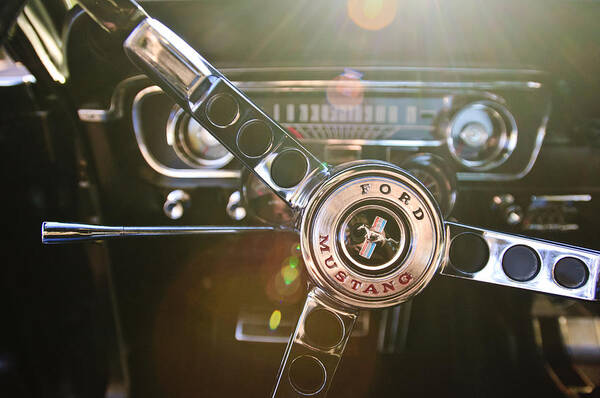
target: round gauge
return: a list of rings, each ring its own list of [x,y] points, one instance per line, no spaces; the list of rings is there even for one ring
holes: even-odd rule
[[[167,126],[167,141],[174,149],[180,159],[190,166],[197,168],[220,168],[226,165],[233,159],[233,155],[212,135],[194,119],[190,117],[178,106],[175,106],[171,112]]]
[[[486,170],[498,166],[506,161],[515,148],[517,140],[517,133],[516,122],[507,109],[500,105],[489,101],[482,101],[469,104],[458,111],[453,117],[448,126],[447,135],[447,144],[451,155],[464,166],[473,170]]]
[[[419,180],[429,191],[433,195],[445,216],[449,216],[455,203],[457,195],[457,182],[454,167],[447,161],[439,156],[428,153],[421,153],[410,156],[399,165]]]

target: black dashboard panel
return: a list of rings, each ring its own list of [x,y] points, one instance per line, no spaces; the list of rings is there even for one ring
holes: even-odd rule
[[[409,0],[399,5],[390,24],[377,32],[363,29],[349,17],[347,1],[335,0],[325,2],[261,0],[246,2],[209,0],[178,2],[175,8],[172,2],[146,2],[145,7],[192,43],[195,48],[204,48],[209,60],[221,66],[294,66],[309,61],[322,65],[395,65],[401,60],[405,63],[424,65],[480,66],[508,67],[518,65],[548,65],[548,51],[569,43],[564,32],[574,39],[596,40],[591,35],[594,23],[584,24],[584,30],[571,29],[575,23],[592,22],[597,11],[589,2],[537,1],[529,2],[526,8],[518,1],[490,1],[483,3],[472,0],[448,2]],[[561,27],[557,29],[555,22],[559,20]]]

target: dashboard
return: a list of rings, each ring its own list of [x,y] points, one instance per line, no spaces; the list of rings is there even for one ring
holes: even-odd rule
[[[266,80],[274,68],[232,69],[223,71],[246,93],[300,142],[329,164],[336,164],[366,158],[389,161],[411,170],[426,182],[448,215],[456,199],[457,181],[511,181],[520,179],[532,169],[544,141],[550,108],[547,73],[532,70],[445,69],[389,67],[383,69],[371,67],[347,68],[328,67],[309,69],[315,79],[297,80]],[[151,85],[143,76],[134,76],[120,82],[112,96],[110,109],[79,109],[80,119],[92,123],[120,115],[130,115],[131,124],[139,152],[148,168],[162,177],[200,182],[204,187],[241,184],[242,167],[226,149],[205,129],[187,115],[156,86]],[[290,77],[307,71],[302,68],[278,68],[277,72]],[[259,183],[248,184],[262,192]],[[434,161],[423,158],[423,153],[431,156]],[[453,79],[439,80],[444,75]],[[250,196],[258,196],[242,188]]]
[[[329,68],[330,80],[237,81],[236,85],[245,92],[275,120],[288,129],[299,141],[315,150],[328,162],[335,164],[362,158],[364,152],[381,159],[395,161],[408,153],[425,150],[446,157],[459,172],[459,180],[510,180],[525,175],[533,165],[543,142],[549,109],[549,99],[541,81],[545,75],[534,71],[507,71],[512,81],[482,80],[491,72],[477,69],[479,80],[469,80],[468,71],[458,71],[459,81],[362,80],[363,71],[349,68]],[[215,174],[205,171],[225,168],[234,158],[204,129],[187,117],[154,86],[136,92],[131,110],[137,142],[147,163],[157,172],[173,176],[189,175],[200,178]],[[268,72],[257,69],[255,78]],[[405,70],[398,68],[397,75],[407,74]],[[222,177],[232,176],[232,172],[224,171]],[[235,78],[236,71],[229,71],[230,78]],[[367,69],[375,78],[378,72]]]

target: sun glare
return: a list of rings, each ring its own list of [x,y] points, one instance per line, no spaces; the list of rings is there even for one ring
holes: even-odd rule
[[[367,30],[380,30],[391,24],[396,15],[398,5],[396,0],[348,0],[348,14],[350,19],[360,27]]]

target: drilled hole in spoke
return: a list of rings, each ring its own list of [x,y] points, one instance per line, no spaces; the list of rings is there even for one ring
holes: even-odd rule
[[[237,102],[230,94],[218,94],[209,100],[206,110],[207,117],[212,124],[219,127],[225,127],[234,123],[237,119],[239,115],[239,107]]]
[[[303,355],[293,360],[289,369],[289,379],[292,386],[297,392],[303,395],[312,395],[317,393],[325,386],[326,376],[324,365],[316,358],[308,355]]]
[[[318,348],[325,349],[333,347],[341,342],[344,332],[344,328],[341,319],[331,311],[323,309],[315,309],[308,314],[304,323],[304,329],[308,342],[312,345]]]
[[[576,258],[570,257],[566,257],[559,260],[554,267],[554,278],[561,286],[572,289],[581,287],[586,283],[589,277],[589,272],[587,267],[584,262]]]
[[[468,273],[474,273],[482,270],[489,260],[489,249],[485,240],[478,235],[473,233],[462,233],[454,238],[451,243],[449,255],[451,264],[458,270]]]
[[[286,188],[290,188],[300,183],[306,174],[307,168],[308,166],[306,157],[300,152],[296,150],[288,150],[278,155],[274,160],[271,166],[271,176],[273,180],[279,187]]]
[[[259,157],[265,154],[271,146],[273,138],[273,134],[270,127],[263,121],[259,120],[251,120],[242,126],[238,133],[237,140],[237,146],[244,155],[248,157]]]
[[[533,279],[538,273],[540,269],[540,259],[534,249],[524,245],[517,245],[508,249],[505,253],[502,260],[502,266],[505,273],[508,277],[516,281],[523,282]]]

